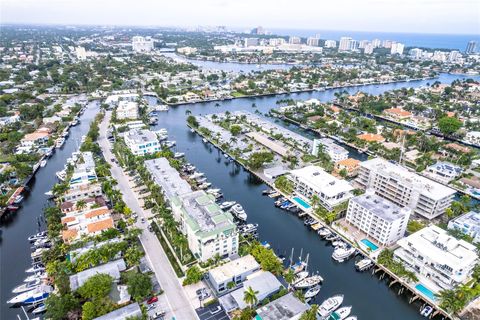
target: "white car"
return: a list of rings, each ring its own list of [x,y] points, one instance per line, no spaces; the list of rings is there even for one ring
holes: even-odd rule
[[[214,315],[222,311],[222,307],[221,306],[217,306],[216,308],[210,310],[210,314],[213,315]]]

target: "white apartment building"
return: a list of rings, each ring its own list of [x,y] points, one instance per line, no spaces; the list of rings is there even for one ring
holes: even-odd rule
[[[353,188],[348,182],[337,178],[324,171],[321,167],[315,166],[308,166],[303,168],[290,171],[289,179],[294,183],[294,191],[299,197],[304,198],[307,202],[311,203],[311,200],[314,195],[318,196],[321,205],[325,207],[326,209],[331,210],[336,206],[348,200],[353,196],[351,192]]]
[[[77,185],[84,185],[97,180],[97,177],[95,169],[95,163],[93,158],[93,154],[90,152],[82,152],[81,155],[82,162],[78,161],[75,167],[72,175],[69,182],[69,186],[73,187]]]
[[[289,39],[288,43],[291,44],[301,44],[301,38],[296,36],[290,36]]]
[[[132,38],[132,47],[133,51],[138,52],[150,52],[154,47],[154,40],[149,37],[146,38],[141,36],[135,36],[133,37]]]
[[[217,293],[221,293],[227,290],[229,283],[233,283],[237,286],[247,279],[248,276],[260,270],[260,266],[252,255],[247,255],[231,261],[223,265],[214,268],[209,270],[208,273],[209,277],[208,278],[210,283]]]
[[[340,38],[339,47],[338,51],[349,51],[350,49],[350,41],[353,40],[351,37],[342,37]]]
[[[430,287],[435,293],[442,289],[451,289],[460,284],[466,283],[469,279],[473,268],[478,260],[475,246],[463,240],[459,240],[449,235],[447,231],[433,225],[422,229],[407,237],[399,240],[397,244],[401,247],[394,251],[394,257],[402,262],[407,268],[416,273],[420,280],[427,282],[436,286],[436,288]]]
[[[480,212],[471,211],[455,218],[449,221],[448,226],[449,229],[456,229],[461,231],[465,234],[473,238],[473,241],[476,243],[480,242]]]
[[[367,234],[370,237],[374,239],[380,244],[386,246],[392,245],[404,236],[410,214],[411,214],[411,209],[407,207],[401,207],[375,194],[374,190],[368,190],[365,194],[355,197],[350,200],[346,216],[346,221]]]
[[[314,37],[309,37],[307,40],[306,44],[309,46],[318,46],[319,44],[319,40],[321,39]]]
[[[317,155],[321,146],[323,147],[323,151],[328,154],[332,161],[335,163],[339,161],[347,159],[349,155],[348,151],[344,148],[334,143],[333,139],[325,138],[315,139],[314,138],[312,150],[312,155]]]
[[[468,143],[472,144],[473,145],[480,146],[480,131],[470,131],[468,132],[467,132],[465,137],[464,140]]]
[[[258,46],[259,44],[259,39],[257,38],[244,38],[244,47]]]
[[[277,46],[284,45],[286,43],[285,39],[281,38],[272,38],[270,39],[269,40],[269,45],[272,46]]]
[[[391,46],[391,49],[390,54],[395,54],[402,55],[404,50],[404,44],[396,42],[393,42]]]
[[[125,143],[134,155],[139,156],[147,154],[151,154],[157,152],[161,150],[161,146],[156,134],[150,130],[144,129],[133,129],[125,133],[124,137]]]
[[[334,40],[326,40],[325,43],[324,47],[327,48],[336,48],[336,41]]]
[[[429,219],[435,218],[443,214],[450,205],[456,192],[452,189],[418,175],[401,166],[392,163],[382,158],[375,158],[360,163],[359,173],[356,182],[361,186],[366,189],[372,188],[379,195],[402,207],[408,207],[412,209],[414,213]]]
[[[75,53],[78,60],[86,60],[87,56],[87,55],[86,51],[84,47],[76,47],[75,49]]]
[[[374,47],[371,43],[367,43],[369,44],[365,45],[364,50],[364,54],[372,54],[374,49]]]
[[[138,104],[135,102],[122,100],[121,102],[120,100],[116,109],[116,117],[118,120],[131,119],[137,119],[139,114],[138,113]]]

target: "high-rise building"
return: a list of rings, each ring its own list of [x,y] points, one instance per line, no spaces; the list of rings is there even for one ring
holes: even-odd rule
[[[475,53],[477,48],[477,42],[475,41],[469,41],[466,48],[465,53],[470,54]]]
[[[370,41],[368,40],[363,40],[359,41],[359,49],[364,49],[366,45],[370,43]]]
[[[423,54],[423,50],[419,48],[414,48],[409,51],[409,56],[413,59],[417,59],[417,60],[422,58]]]
[[[269,45],[272,46],[277,46],[285,44],[286,42],[284,38],[273,38],[269,39]]]
[[[359,42],[357,40],[353,40],[353,39],[349,41],[349,49],[350,51],[354,51],[358,50]]]
[[[289,39],[289,44],[301,44],[301,38],[296,36],[290,36]]]
[[[391,40],[384,40],[382,43],[382,47],[385,48],[386,48],[390,49],[392,45],[393,41]]]
[[[364,48],[364,54],[372,54],[373,52],[374,46],[370,43],[368,43]]]
[[[379,39],[374,39],[371,41],[373,48],[377,48],[381,46],[381,40]]]
[[[404,44],[396,42],[393,42],[391,46],[391,50],[390,52],[393,56],[393,54],[397,54],[402,55],[403,53],[404,48]]]
[[[336,41],[334,40],[326,40],[325,43],[325,48],[335,48],[336,46]]]
[[[258,46],[259,42],[259,39],[257,38],[244,38],[244,47],[257,46]]]
[[[450,51],[448,55],[447,61],[451,63],[454,63],[458,61],[462,56],[460,52],[456,50],[452,51]]]
[[[319,44],[319,38],[313,37],[309,37],[307,40],[307,45],[310,46],[318,46]]]
[[[442,51],[440,51],[436,50],[438,51],[434,51],[432,59],[433,61],[444,62],[446,61],[447,57],[446,53]]]
[[[266,33],[265,29],[261,26],[259,26],[257,27],[253,29],[252,29],[250,33],[254,35],[265,35]]]
[[[138,52],[148,52],[154,49],[154,40],[149,37],[135,36],[133,37],[132,38],[132,47],[133,51]]]
[[[403,207],[410,207],[414,213],[429,219],[435,218],[445,213],[445,211],[450,205],[453,200],[456,193],[453,189],[418,175],[399,165],[394,164],[381,158],[376,158],[360,163],[359,173],[356,182],[366,189],[373,188],[377,194]]]
[[[350,49],[350,41],[354,40],[350,37],[342,37],[340,38],[339,47],[338,51],[349,51]]]

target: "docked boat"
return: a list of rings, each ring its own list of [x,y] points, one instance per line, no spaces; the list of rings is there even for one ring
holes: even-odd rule
[[[315,286],[310,288],[305,292],[304,296],[306,299],[310,299],[314,297],[319,293],[321,288],[320,285],[315,285]]]
[[[339,239],[339,238],[336,234],[332,233],[331,234],[325,237],[325,240],[333,242],[334,241]]]
[[[335,261],[340,262],[342,262],[348,259],[352,255],[355,253],[356,249],[354,247],[351,247],[347,248],[339,248],[335,249],[333,253],[332,252],[332,257]]]
[[[189,176],[190,179],[196,179],[201,177],[204,176],[204,173],[200,172],[196,172]]]
[[[433,308],[430,306],[429,305],[425,306],[421,311],[420,314],[425,317],[429,317],[433,311]]]
[[[230,211],[236,218],[242,221],[246,221],[247,219],[247,215],[243,208],[240,204],[234,204],[230,210]]]
[[[323,278],[319,275],[315,275],[305,278],[294,285],[295,288],[298,289],[304,289],[316,286],[317,285],[323,281]]]
[[[53,150],[55,149],[52,148],[48,149],[48,150],[45,154],[46,157],[51,157],[53,153]]]
[[[267,189],[262,191],[262,195],[268,195],[276,191],[269,189]]]
[[[326,237],[332,234],[332,233],[329,229],[325,228],[321,229],[318,232],[318,234],[322,237]]]
[[[258,227],[258,224],[247,224],[238,229],[243,233],[244,233],[248,234],[256,232]]]
[[[304,225],[308,226],[313,224],[316,223],[316,220],[312,218],[308,218],[304,220]]]
[[[32,310],[32,314],[39,314],[45,312],[46,310],[47,309],[45,304],[43,303],[41,303],[41,304]]]
[[[64,138],[60,138],[56,140],[56,142],[55,147],[57,148],[61,148],[65,142],[65,139]]]
[[[25,270],[26,273],[33,273],[45,271],[45,267],[42,265],[38,264],[36,265],[35,265],[30,268]]]
[[[47,163],[47,160],[42,160],[40,163],[40,167],[45,167]]]
[[[373,261],[367,258],[360,260],[355,263],[355,268],[356,266],[357,271],[363,271],[368,269],[373,266]]]
[[[24,282],[31,282],[36,280],[37,279],[41,279],[39,280],[46,278],[46,273],[42,272],[38,272],[34,274],[29,276],[24,279]]]
[[[206,189],[211,186],[211,183],[207,182],[205,182],[201,184],[197,187],[202,190]]]
[[[61,181],[64,181],[66,178],[66,171],[64,170],[63,170],[56,172],[56,174],[57,178]]]
[[[43,301],[48,297],[50,292],[51,292],[51,287],[45,286],[40,286],[32,290],[22,293],[14,297],[7,301],[7,303],[12,304],[31,304]]]
[[[45,231],[41,232],[40,232],[34,235],[32,235],[28,237],[28,241],[33,242],[37,241],[37,240],[46,238],[47,236],[47,232]]]
[[[237,203],[235,202],[237,201],[226,201],[220,204],[220,207],[222,210],[226,210],[230,208]]]
[[[270,193],[268,196],[271,198],[276,198],[280,196],[281,196],[281,194],[277,192],[272,192],[274,193]]]
[[[352,307],[351,306],[347,306],[339,309],[332,313],[328,319],[329,320],[342,320],[346,318],[350,315]]]
[[[200,177],[196,179],[195,179],[198,184],[203,184],[201,183],[207,182],[207,178],[205,177]]]
[[[212,194],[216,194],[221,192],[221,189],[215,188],[212,189],[212,188],[209,189],[208,190],[207,188],[206,193]]]
[[[184,157],[185,155],[185,153],[181,152],[175,152],[174,154],[174,158],[178,159]]]
[[[317,314],[324,318],[328,316],[334,311],[342,304],[344,297],[343,295],[338,295],[331,297],[326,300],[319,306]]]
[[[195,131],[192,127],[190,130],[190,132],[195,133]]]
[[[295,277],[295,278],[293,282],[294,284],[299,282],[304,279],[307,278],[309,274],[308,271],[300,271]]]
[[[336,241],[332,241],[332,246],[336,248],[340,247],[344,247],[348,245],[347,244],[341,240],[334,240]]]
[[[16,287],[12,290],[12,293],[16,293],[17,294],[32,290],[36,288],[40,285],[41,281],[39,278],[36,279],[26,283],[24,283]]]
[[[17,196],[16,196],[13,202],[15,204],[19,204],[23,201],[24,197],[25,196],[19,195]]]

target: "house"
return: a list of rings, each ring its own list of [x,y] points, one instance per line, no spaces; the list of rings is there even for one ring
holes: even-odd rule
[[[77,290],[80,287],[89,279],[94,276],[98,274],[107,274],[114,278],[112,279],[119,280],[120,278],[120,272],[126,270],[126,264],[124,259],[118,259],[96,267],[88,269],[73,275],[69,276],[70,285],[70,289],[73,291]]]
[[[335,163],[334,171],[338,174],[343,170],[346,170],[348,178],[349,177],[353,177],[357,175],[359,167],[360,161],[356,159],[351,158],[347,158],[339,161]]]
[[[139,115],[138,112],[138,103],[132,101],[128,101],[122,100],[121,102],[120,100],[116,109],[116,117],[118,120],[131,119],[137,119]]]
[[[230,282],[237,286],[246,280],[248,276],[259,270],[260,270],[260,266],[252,255],[244,256],[217,267],[209,270],[208,273],[208,279],[212,287],[217,293],[221,293],[227,290]]]
[[[461,167],[448,162],[442,162],[440,161],[435,164],[428,167],[423,172],[426,176],[436,181],[438,181],[444,184],[447,184],[461,175],[463,171]]]
[[[382,135],[378,134],[369,133],[365,133],[363,134],[357,135],[357,138],[363,141],[365,141],[369,143],[374,142],[384,142],[385,140],[385,139]]]
[[[144,129],[133,129],[125,133],[124,138],[125,143],[132,153],[137,156],[141,156],[158,152],[161,150],[161,146],[157,136],[154,132]]]
[[[473,145],[480,146],[480,131],[470,131],[466,133],[464,140],[466,142]]]
[[[463,233],[473,238],[473,242],[477,243],[480,242],[480,212],[471,211],[455,218],[449,221],[448,226],[449,229],[454,229],[459,230]]]
[[[311,154],[316,156],[321,148],[323,152],[325,152],[330,157],[331,161],[336,162],[347,159],[350,153],[344,148],[334,143],[333,139],[325,138],[320,139],[314,139]]]
[[[47,130],[38,130],[32,133],[28,134],[27,134],[22,138],[20,142],[22,147],[26,148],[30,148],[34,146],[41,146],[45,145],[47,141],[48,141],[50,136],[50,132]]]
[[[65,216],[61,218],[61,222],[64,226],[64,230],[62,230],[62,238],[64,242],[70,243],[76,240],[83,235],[88,236],[97,235],[104,231],[114,227],[114,222],[111,216],[111,211],[105,206],[101,207],[93,207],[67,212]]]
[[[301,301],[295,297],[293,293],[289,293],[261,307],[256,310],[257,315],[254,320],[298,320],[305,311],[309,310],[309,305]]]
[[[102,316],[96,318],[93,320],[120,320],[137,319],[141,319],[143,314],[139,304],[136,302],[123,307],[122,307]]]
[[[410,118],[412,115],[412,113],[403,109],[404,108],[400,108],[394,107],[396,108],[392,108],[384,110],[383,112],[386,116],[395,120],[400,121]]]

